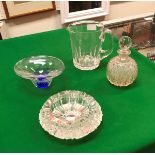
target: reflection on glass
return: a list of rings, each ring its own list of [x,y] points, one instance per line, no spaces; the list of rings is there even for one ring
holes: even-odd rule
[[[101,6],[101,1],[69,1],[69,12],[73,12],[85,10],[97,8],[100,8]]]

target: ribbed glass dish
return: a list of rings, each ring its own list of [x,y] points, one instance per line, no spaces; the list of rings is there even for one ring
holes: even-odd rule
[[[63,91],[50,97],[45,103],[40,111],[39,115],[39,119],[40,123],[44,130],[48,132],[49,134],[61,139],[78,139],[83,137],[94,131],[100,124],[102,120],[102,113],[100,105],[97,102],[94,98],[87,94],[83,92],[72,90],[74,91],[71,90],[67,91]]]
[[[25,58],[17,62],[14,67],[15,72],[17,75],[26,79],[30,79],[35,86],[39,88],[48,88],[51,83],[53,78],[59,75],[63,72],[65,67],[64,68],[64,63],[59,59],[55,57],[42,55],[40,56],[34,56],[27,58]]]

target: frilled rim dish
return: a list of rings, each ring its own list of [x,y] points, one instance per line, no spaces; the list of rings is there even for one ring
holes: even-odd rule
[[[57,138],[62,139],[78,139],[82,138],[86,136],[92,132],[97,129],[97,128],[100,124],[102,120],[102,116],[103,116],[101,108],[97,101],[91,96],[83,92],[78,91],[74,90],[66,90],[68,91],[63,91],[54,95],[51,96],[45,103],[42,107],[39,114],[39,121],[43,129],[51,135],[52,135]],[[65,119],[66,113],[71,112],[73,111],[75,115],[79,112],[83,111],[83,109],[86,109],[85,110],[80,117],[76,120],[69,120]],[[78,97],[84,101],[85,102],[80,102],[83,104],[80,104],[75,102],[77,98]],[[70,104],[68,101],[64,104],[62,103],[64,99],[64,95],[67,99],[69,98]],[[76,110],[77,108],[77,111],[72,109],[73,110],[68,111],[72,106],[72,104]],[[55,107],[56,110],[51,110],[51,107]],[[60,116],[58,113],[62,113]],[[58,115],[61,117],[57,117]],[[82,116],[86,115],[86,117]],[[57,104],[54,103],[58,102],[57,103]],[[84,108],[81,108],[83,106]],[[83,122],[80,121],[83,120]],[[68,103],[68,108],[67,106]],[[85,107],[84,106],[86,103]]]

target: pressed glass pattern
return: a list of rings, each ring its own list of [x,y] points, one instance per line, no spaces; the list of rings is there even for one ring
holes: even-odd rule
[[[126,36],[122,37],[121,37],[119,41],[120,46],[120,50],[118,50],[118,52],[119,56],[117,56],[111,59],[108,64],[107,67],[107,78],[113,85],[120,86],[127,86],[134,82],[135,78],[136,79],[138,72],[137,64],[136,64],[135,60],[134,60],[130,57],[129,56],[130,52],[129,47],[131,47],[131,43],[132,43],[130,38]]]
[[[58,138],[63,139],[78,139],[83,137],[94,131],[99,125],[102,120],[102,113],[101,108],[95,99],[89,95],[83,92],[72,90],[74,91],[63,91],[50,97],[45,103],[40,111],[39,116],[40,123],[44,130],[48,132],[50,134]]]
[[[72,49],[73,62],[75,67],[82,70],[92,70],[98,67],[101,60],[109,55],[112,51],[112,46],[111,31],[107,29],[108,30],[104,30],[104,28],[103,24],[95,21],[78,21],[80,22],[75,22],[71,24],[68,26],[68,30],[70,34],[71,45]],[[108,42],[108,43],[103,46],[103,42]],[[109,36],[105,38],[105,34]],[[109,39],[108,40],[108,41],[105,40]]]

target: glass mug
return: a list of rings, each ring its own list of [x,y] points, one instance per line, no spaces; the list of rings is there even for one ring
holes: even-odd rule
[[[81,70],[92,70],[98,67],[100,63],[100,61],[106,57],[110,54],[111,54],[113,48],[112,41],[111,31],[108,29],[104,30],[104,25],[100,22],[89,20],[85,20],[87,21],[83,21],[75,22],[69,25],[67,29],[68,29],[70,36],[72,52],[73,59],[73,63],[75,67]]]

